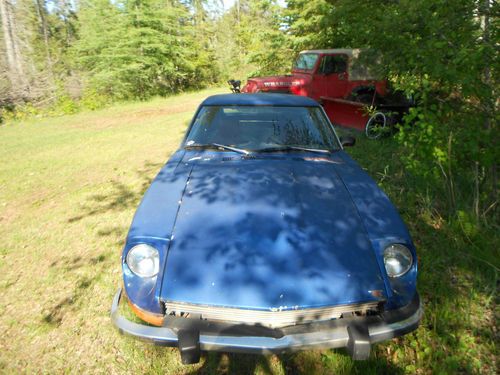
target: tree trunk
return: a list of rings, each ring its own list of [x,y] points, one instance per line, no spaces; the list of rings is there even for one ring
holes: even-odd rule
[[[0,14],[4,38],[8,76],[11,86],[12,92],[10,96],[14,99],[18,98],[23,95],[23,92],[26,87],[26,78],[24,74],[24,63],[20,49],[20,45],[17,33],[13,5],[7,0],[0,0]]]
[[[491,72],[490,68],[492,64],[491,61],[486,61],[485,67],[483,73],[483,81],[491,90],[490,95],[485,100],[484,106],[486,109],[486,117],[484,127],[488,130],[492,130],[492,125],[490,116],[493,117],[496,107],[495,98],[491,78]],[[482,39],[486,48],[488,48],[490,43],[490,18],[491,0],[483,0],[481,13],[482,13],[481,25],[482,27]],[[496,202],[498,198],[498,185],[497,164],[494,160],[490,170],[490,174],[492,182],[491,199]],[[495,143],[495,137],[493,140],[493,147],[498,147]]]
[[[53,67],[51,55],[50,51],[49,38],[49,32],[47,23],[45,15],[45,9],[44,5],[43,0],[36,0],[37,10],[41,26],[44,41],[46,58],[46,62],[50,80],[53,85]]]

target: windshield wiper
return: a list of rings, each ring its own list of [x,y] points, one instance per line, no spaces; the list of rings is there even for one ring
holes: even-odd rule
[[[194,143],[192,144],[187,145],[183,148],[202,148],[200,149],[207,148],[221,148],[221,149],[233,151],[241,154],[248,155],[250,152],[246,150],[226,145],[216,143],[204,144],[198,144]]]
[[[265,148],[257,150],[255,151],[260,152],[270,152],[297,151],[301,151],[319,153],[324,153],[328,154],[332,152],[331,151],[323,149],[319,149],[303,147],[299,146],[288,146],[284,145],[286,146],[281,146]]]
[[[243,154],[248,155],[250,152],[244,149],[242,149],[226,145],[215,143],[213,143],[211,144],[220,148],[232,151]]]

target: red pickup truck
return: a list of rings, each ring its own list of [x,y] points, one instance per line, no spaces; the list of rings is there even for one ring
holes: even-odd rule
[[[245,93],[267,92],[274,93],[287,93],[311,97],[321,103],[333,123],[343,126],[365,131],[367,136],[371,138],[377,138],[381,133],[380,129],[385,127],[396,121],[408,107],[408,103],[397,102],[389,100],[386,80],[377,78],[363,62],[360,58],[362,50],[356,49],[325,49],[323,50],[307,50],[300,53],[294,63],[291,74],[281,76],[255,77],[249,78],[246,85],[240,90]]]

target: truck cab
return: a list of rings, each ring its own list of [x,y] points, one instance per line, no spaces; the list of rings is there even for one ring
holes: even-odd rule
[[[242,92],[249,93],[263,92],[286,93],[310,97],[319,102],[330,99],[348,99],[367,102],[372,98],[386,96],[386,81],[379,79],[365,66],[358,61],[361,54],[361,49],[325,49],[323,50],[308,50],[300,52],[293,64],[291,74],[280,76],[258,77],[249,78],[247,84],[243,87]]]

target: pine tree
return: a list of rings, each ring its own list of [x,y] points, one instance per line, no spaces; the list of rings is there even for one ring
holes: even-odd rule
[[[243,79],[251,75],[281,73],[289,69],[293,54],[287,43],[286,31],[283,27],[283,9],[273,0],[260,0],[254,1],[240,0],[217,21],[217,34],[216,47],[217,59],[226,78],[239,78]]]
[[[76,45],[75,52],[81,65],[88,73],[90,87],[113,98],[144,98],[154,95],[164,95],[188,87],[202,84],[212,76],[206,73],[208,63],[206,58],[199,53],[200,47],[194,34],[192,17],[186,5],[175,1],[155,0],[128,0],[118,6],[105,0],[94,0],[80,10],[80,39]]]

